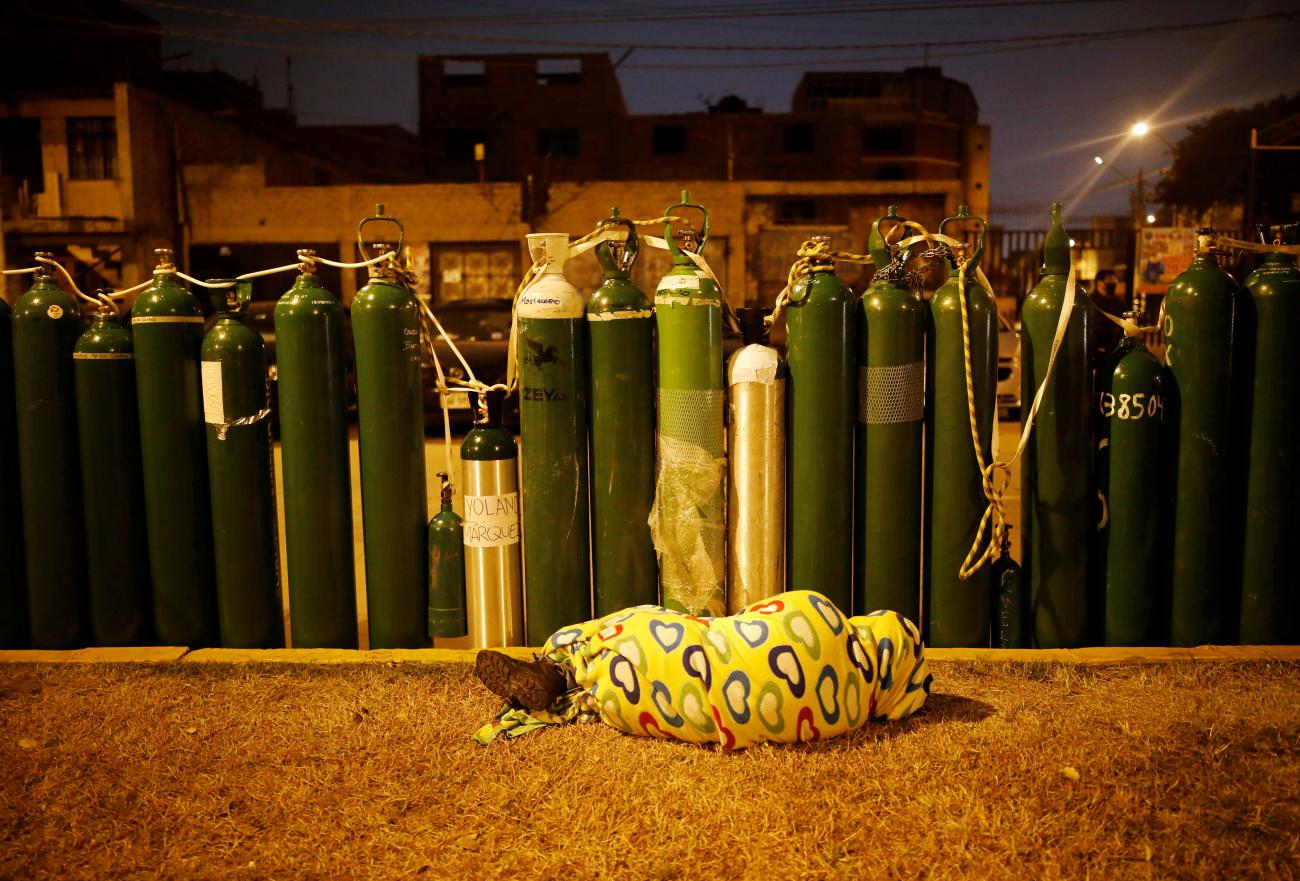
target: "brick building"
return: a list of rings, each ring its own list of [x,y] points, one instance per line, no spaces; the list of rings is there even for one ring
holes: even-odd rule
[[[587,232],[617,204],[628,217],[655,217],[686,188],[712,211],[712,236],[706,253],[733,303],[770,303],[783,284],[796,247],[811,234],[830,233],[837,248],[862,250],[872,221],[892,205],[930,227],[965,201],[977,215],[987,211],[989,138],[970,88],[930,67],[893,72],[807,73],[799,84],[789,113],[762,113],[733,95],[695,113],[629,114],[614,66],[605,54],[442,56],[419,60],[420,133],[393,126],[299,126],[290,111],[265,109],[260,89],[221,73],[163,71],[156,29],[117,0],[48,0],[63,19],[129,21],[131,53],[92,39],[73,46],[75,62],[44,80],[22,39],[0,39],[0,76],[0,209],[6,262],[24,266],[36,248],[64,252],[85,286],[132,284],[148,275],[154,247],[173,246],[191,273],[224,275],[291,261],[296,247],[313,247],[325,257],[355,258],[354,223],[381,202],[405,221],[411,254],[434,300],[510,296],[523,266],[522,236],[534,231]],[[648,251],[639,262],[638,281],[651,288],[668,263],[664,253]],[[590,255],[569,268],[575,284],[594,289],[600,274]],[[10,21],[0,9],[5,35],[30,33],[38,24]],[[283,280],[258,281],[258,296],[278,296]],[[349,272],[337,280],[346,301],[358,284]],[[866,281],[859,266],[845,266],[842,273],[855,284]],[[22,281],[11,278],[8,297]]]

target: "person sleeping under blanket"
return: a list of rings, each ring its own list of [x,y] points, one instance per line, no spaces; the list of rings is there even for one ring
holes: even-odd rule
[[[799,742],[835,737],[872,721],[903,719],[922,707],[933,683],[917,627],[903,616],[886,610],[848,618],[823,594],[793,590],[754,604],[732,617],[700,618],[654,606],[638,606],[556,631],[533,662],[521,660],[488,649],[478,653],[474,672],[488,689],[509,701],[499,714],[473,736],[484,746],[500,735],[516,737],[546,725],[599,720],[626,733],[738,749],[764,742]]]

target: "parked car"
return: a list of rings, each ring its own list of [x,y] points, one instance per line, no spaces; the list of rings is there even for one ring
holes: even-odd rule
[[[999,350],[997,370],[997,403],[999,414],[1009,419],[1018,419],[1021,405],[1020,334],[1018,324],[1014,325],[998,311],[998,344]]]
[[[450,301],[432,307],[440,323],[478,379],[489,384],[506,381],[512,302],[508,297]],[[437,386],[437,372],[426,350],[422,360],[426,428],[437,430],[442,426],[442,401]],[[465,427],[472,423],[477,405],[477,395],[465,390],[452,389],[447,394],[447,405],[454,426]],[[433,343],[440,366],[449,379],[466,379],[466,371],[445,340],[439,335]],[[517,430],[519,423],[519,394],[514,394],[507,400],[502,422],[507,429]]]

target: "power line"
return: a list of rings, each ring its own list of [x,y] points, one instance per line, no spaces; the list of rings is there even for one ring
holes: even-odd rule
[[[713,45],[665,43],[639,43],[614,40],[603,41],[548,39],[413,30],[406,26],[289,18],[196,6],[164,0],[132,0],[138,5],[266,24],[298,26],[326,32],[366,33],[405,37],[425,37],[485,44],[672,51],[743,52],[796,52],[861,51],[933,48],[970,45],[971,38],[917,40],[848,44],[783,45]],[[1051,34],[980,37],[978,43],[1005,45],[1037,43],[1047,40],[1074,40],[1085,41],[1159,35],[1245,23],[1282,19],[1300,14],[1300,7],[1289,10],[1208,21],[1095,31],[1080,31]],[[950,8],[931,3],[926,9]],[[1000,0],[1000,2],[1024,2],[1024,0]],[[969,4],[960,4],[961,8],[969,8]]]

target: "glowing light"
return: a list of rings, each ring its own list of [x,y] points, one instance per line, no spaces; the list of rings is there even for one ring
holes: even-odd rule
[[[1100,166],[1104,164],[1103,158],[1099,155],[1094,156],[1094,161],[1096,165]]]
[[[1069,241],[1069,246],[1072,248],[1076,247],[1076,240],[1072,238]]]
[[[1155,214],[1146,214],[1146,220],[1148,224],[1154,224],[1156,220]]]
[[[1145,121],[1140,121],[1132,125],[1131,130],[1132,135],[1139,137],[1147,135],[1150,131],[1150,125]]]

